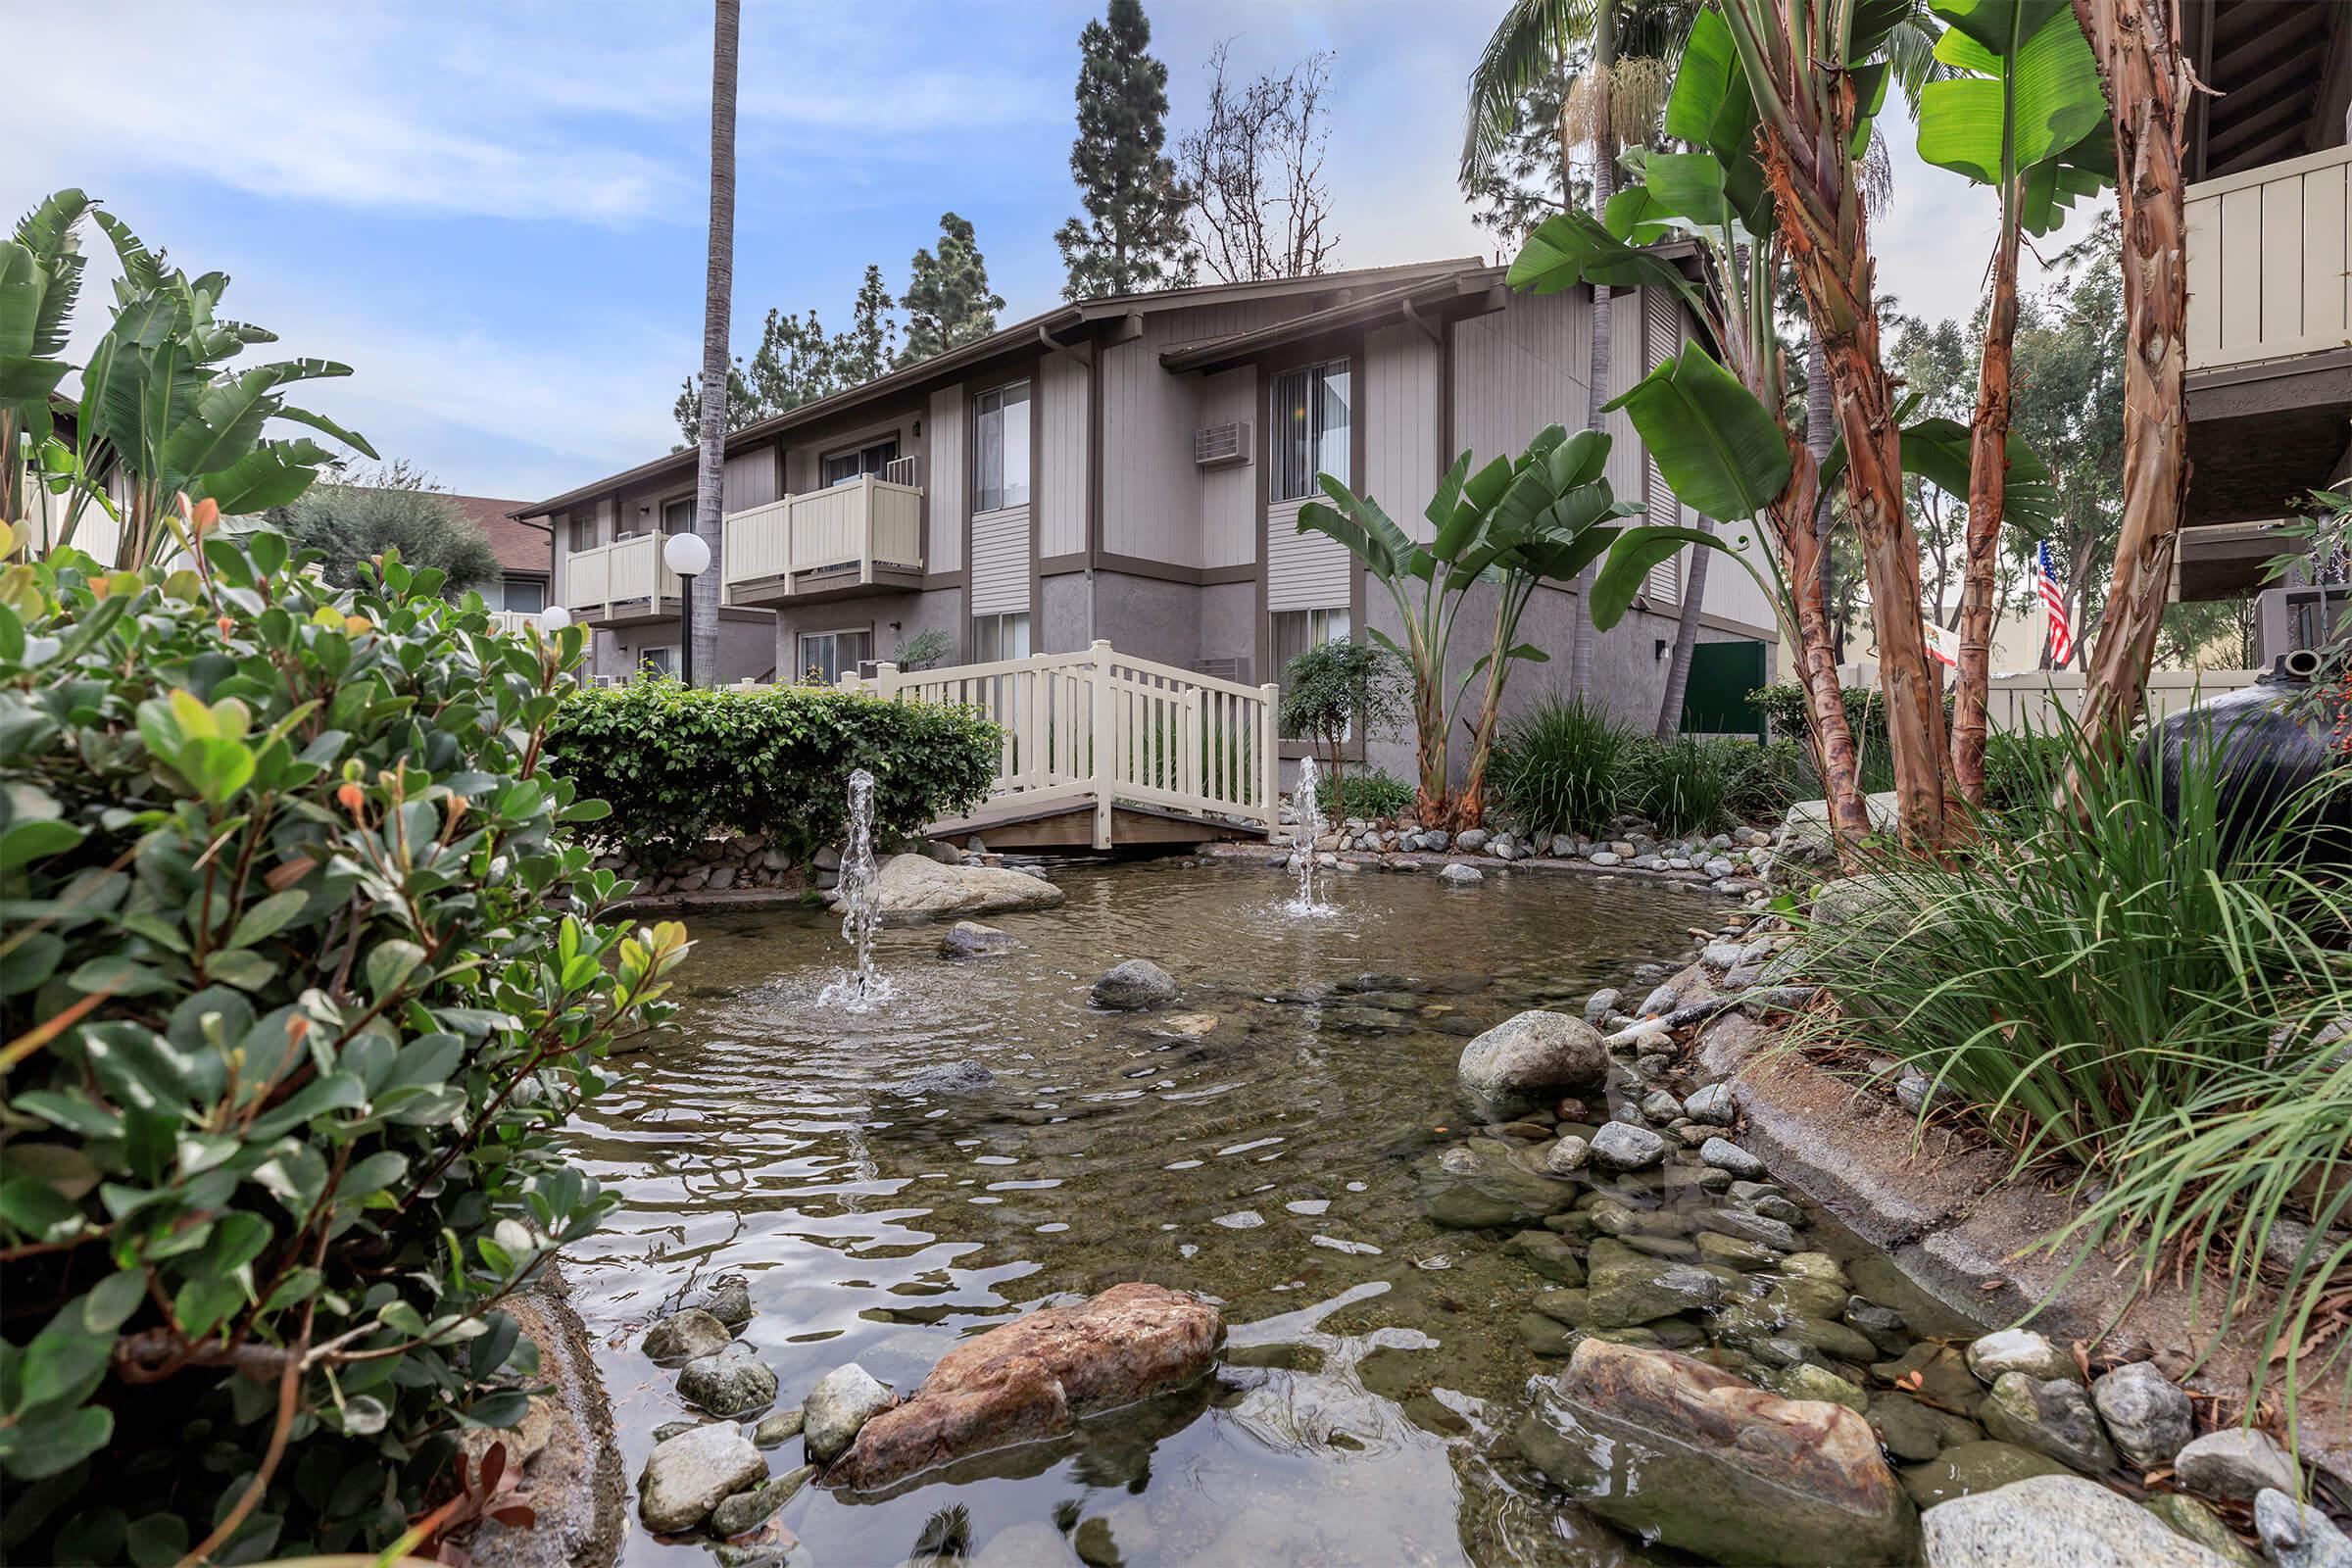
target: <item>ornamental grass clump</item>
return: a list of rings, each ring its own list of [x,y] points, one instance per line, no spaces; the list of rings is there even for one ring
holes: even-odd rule
[[[1911,1063],[1936,1083],[1934,1097],[2012,1156],[2015,1173],[2057,1182],[2085,1200],[2080,1216],[2040,1245],[2076,1266],[2099,1267],[2091,1249],[2128,1250],[2146,1283],[2178,1276],[2192,1283],[2211,1332],[2200,1356],[2232,1335],[2255,1335],[2254,1397],[2274,1376],[2285,1408],[2326,1382],[2342,1394],[2352,1351],[2352,898],[2339,865],[2311,860],[2314,819],[2342,781],[2328,778],[2248,821],[2236,813],[2214,748],[2192,749],[2170,790],[2151,757],[2098,764],[2078,738],[2022,751],[2014,762],[2032,786],[2006,815],[1981,818],[1973,850],[1944,865],[1883,857],[1866,881],[1829,889],[1803,941],[1806,973],[1824,984],[1839,1007],[1807,1030],[1810,1041],[1859,1040]],[[2082,815],[2052,803],[2071,763],[2084,779]]]
[[[1599,833],[1628,803],[1627,765],[1636,749],[1633,731],[1615,720],[1604,707],[1583,699],[1548,694],[1528,710],[1505,721],[1494,751],[1492,778],[1498,801],[1508,814],[1538,836]]]
[[[0,1546],[15,1561],[169,1563],[416,1546],[474,1507],[514,1514],[514,1499],[456,1484],[459,1434],[514,1425],[537,1381],[535,1350],[501,1307],[558,1249],[593,1231],[612,1200],[555,1148],[554,1129],[609,1082],[601,1060],[615,1043],[661,1025],[684,932],[599,921],[622,886],[565,829],[603,814],[549,763],[547,740],[584,638],[498,635],[480,606],[441,600],[442,574],[383,558],[352,591],[326,588],[275,533],[203,538],[209,505],[183,518],[202,551],[193,567],[112,572],[74,550],[0,565],[0,1466],[9,1499]]]

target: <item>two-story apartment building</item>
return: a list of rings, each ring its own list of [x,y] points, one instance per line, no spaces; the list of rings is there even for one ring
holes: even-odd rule
[[[1406,528],[1427,531],[1420,513],[1454,454],[1514,455],[1547,422],[1579,427],[1588,407],[1591,294],[1513,295],[1489,264],[1456,260],[1249,284],[1207,286],[1068,304],[914,366],[732,433],[726,453],[721,679],[833,677],[934,631],[946,636],[949,664],[1076,650],[1105,638],[1123,654],[1250,682],[1279,680],[1283,662],[1309,643],[1378,625],[1395,633],[1387,599],[1336,542],[1296,529],[1322,470],[1373,495]],[[678,636],[677,582],[660,568],[657,534],[691,526],[695,456],[682,451],[547,499],[517,514],[556,525],[556,600],[595,630],[594,674],[617,677],[648,661],[667,667]],[[1650,722],[1661,701],[1684,571],[1680,561],[1656,571],[1637,612],[1601,640],[1599,693],[1630,719]],[[1616,380],[1628,387],[1693,329],[1678,303],[1662,292],[1615,298]],[[1718,567],[1707,577],[1702,639],[1777,643],[1771,610],[1745,573]],[[1611,482],[1666,518],[1677,507],[1620,416]],[[1574,618],[1569,588],[1542,591],[1522,632],[1563,662]],[[1539,667],[1518,684],[1529,702],[1558,677]]]
[[[2189,275],[2187,379],[2191,479],[2176,575],[2183,599],[2238,599],[2257,593],[2257,662],[2328,640],[2347,588],[2341,562],[2302,567],[2288,585],[2264,588],[2264,569],[2282,548],[2275,529],[2314,487],[2340,485],[2352,471],[2352,145],[2347,147],[2347,112],[2352,109],[2352,6],[2309,0],[2180,0],[2183,43],[2205,91],[2192,95],[2186,151],[2186,236]]]

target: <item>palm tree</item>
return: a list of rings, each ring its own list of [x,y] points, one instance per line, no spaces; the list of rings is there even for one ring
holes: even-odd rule
[[[1532,90],[1549,83],[1559,92],[1562,191],[1572,190],[1570,164],[1577,146],[1593,152],[1592,201],[1597,214],[1615,192],[1616,155],[1623,146],[1648,140],[1697,6],[1696,0],[1512,0],[1471,75],[1461,177],[1465,185],[1518,129],[1522,102]],[[1603,406],[1611,399],[1612,312],[1608,285],[1593,284],[1587,427],[1604,429]],[[1580,576],[1571,646],[1571,689],[1587,693],[1592,681],[1594,629],[1590,606],[1594,568]]]
[[[687,667],[694,680],[714,684],[717,675],[720,570],[723,522],[723,472],[729,360],[740,0],[715,0],[710,144],[710,190],[695,530],[710,548],[711,566],[688,580]]]

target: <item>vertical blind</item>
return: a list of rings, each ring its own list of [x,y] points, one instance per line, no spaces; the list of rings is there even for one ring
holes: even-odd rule
[[[1279,502],[1318,495],[1317,472],[1329,472],[1346,483],[1354,482],[1349,469],[1351,406],[1349,362],[1341,359],[1282,373],[1274,379],[1269,418],[1272,452],[1271,500]]]

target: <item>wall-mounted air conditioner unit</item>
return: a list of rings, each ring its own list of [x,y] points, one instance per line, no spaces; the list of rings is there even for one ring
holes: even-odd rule
[[[1194,461],[1199,467],[1217,467],[1247,464],[1250,460],[1251,426],[1249,421],[1227,421],[1196,429],[1194,441]]]

